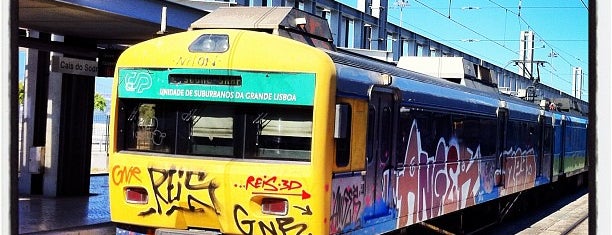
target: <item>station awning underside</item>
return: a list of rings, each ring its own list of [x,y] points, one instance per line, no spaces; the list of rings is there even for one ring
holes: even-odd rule
[[[207,12],[171,2],[155,0],[43,0],[19,0],[19,27],[36,31],[95,41],[98,44],[129,44],[156,37],[160,29],[162,7],[167,7],[167,33],[171,33],[186,30],[192,22],[207,14]],[[28,47],[28,41],[20,39],[20,46]]]

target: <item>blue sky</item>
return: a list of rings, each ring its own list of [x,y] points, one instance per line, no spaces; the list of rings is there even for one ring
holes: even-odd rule
[[[512,65],[508,65],[510,61],[518,59],[520,31],[531,30],[535,32],[535,43],[534,60],[540,60],[549,62],[540,70],[541,82],[569,94],[572,93],[571,73],[573,67],[582,67],[584,76],[583,89],[583,99],[588,100],[587,82],[588,78],[588,0],[432,0],[404,0],[409,3],[402,11],[402,24],[405,28],[449,46],[480,58],[509,70],[518,70]],[[396,25],[400,24],[400,8],[395,4],[395,0],[389,0],[389,13],[388,20]],[[340,0],[345,4],[357,8],[357,0]],[[548,57],[552,50],[556,53],[557,57]],[[521,6],[519,18],[519,3]],[[449,3],[450,5],[450,20],[449,17]]]
[[[583,99],[588,101],[588,9],[588,0],[403,0],[409,3],[402,11],[402,24],[405,28],[449,46],[480,58],[509,70],[517,70],[509,62],[518,58],[520,30],[533,30],[535,34],[535,59],[549,62],[540,70],[541,82],[572,95],[572,84],[571,75],[573,67],[582,67],[584,75],[583,90]],[[400,8],[395,4],[395,0],[389,0],[389,13],[388,20],[396,25],[400,25]],[[341,0],[344,4],[357,8],[357,0]],[[24,55],[20,52],[20,64],[24,64]],[[19,78],[23,79],[23,71],[21,67]],[[552,50],[556,53],[556,57],[549,56]],[[450,19],[448,19],[450,2]],[[521,5],[519,18],[519,5]]]

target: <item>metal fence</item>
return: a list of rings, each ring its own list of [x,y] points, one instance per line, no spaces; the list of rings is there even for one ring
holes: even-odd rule
[[[109,126],[110,116],[105,113],[95,113],[93,118],[92,135],[92,152],[103,152],[107,153],[109,144]]]
[[[105,113],[94,113],[92,128],[92,153],[108,153],[109,141],[109,128],[110,116]],[[25,121],[23,113],[23,108],[21,107],[19,108],[18,123],[18,150],[19,156],[23,156],[25,150],[22,142],[25,134],[23,127],[25,125]]]

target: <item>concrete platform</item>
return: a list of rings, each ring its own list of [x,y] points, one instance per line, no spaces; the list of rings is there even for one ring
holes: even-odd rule
[[[100,175],[96,176],[91,176],[90,191],[90,196],[77,197],[50,198],[39,196],[19,196],[19,234],[70,234],[70,231],[77,229],[87,230],[97,227],[112,226],[110,219],[108,192],[108,175]],[[83,234],[114,234],[114,229],[111,233],[106,232],[80,233]]]
[[[579,226],[572,230],[569,234],[580,235],[588,235],[588,217],[584,221],[585,216],[588,216],[588,194],[582,196],[553,213],[533,224],[529,227],[516,234],[523,235],[547,235],[564,234],[578,222],[582,221]]]

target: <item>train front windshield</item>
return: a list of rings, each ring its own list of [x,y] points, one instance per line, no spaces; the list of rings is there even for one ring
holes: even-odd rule
[[[165,100],[122,99],[120,111],[118,149],[122,150],[159,153],[163,156],[190,155],[229,158],[281,160],[310,161],[312,130],[312,106],[292,106],[214,102],[181,101]]]

